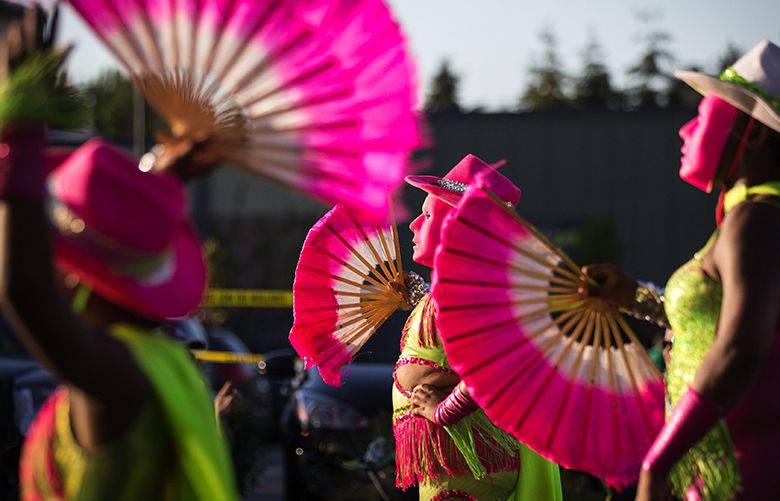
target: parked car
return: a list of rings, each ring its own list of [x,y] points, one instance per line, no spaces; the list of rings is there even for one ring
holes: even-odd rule
[[[38,408],[48,397],[57,385],[56,377],[40,367],[23,349],[0,315],[0,501],[18,499],[18,462],[25,434]]]
[[[292,367],[296,370],[289,384],[289,395],[280,417],[280,422],[284,461],[285,500],[366,500],[417,499],[417,492],[413,488],[403,492],[395,488],[395,470],[394,441],[391,422],[392,410],[391,388],[393,367],[399,353],[399,339],[405,316],[401,313],[390,318],[363,348],[355,361],[348,366],[343,386],[337,388],[327,385],[316,369],[304,370],[301,364],[290,364],[290,355],[279,354],[275,357],[266,357],[266,366]]]

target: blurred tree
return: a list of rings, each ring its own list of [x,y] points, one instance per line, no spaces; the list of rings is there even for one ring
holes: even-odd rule
[[[557,50],[557,40],[551,28],[546,26],[539,35],[543,46],[543,55],[541,61],[530,67],[530,82],[520,98],[520,108],[533,110],[556,109],[570,106],[571,102],[565,91],[567,77],[562,69],[562,65]]]
[[[102,136],[111,141],[127,146],[131,145],[133,136],[133,87],[130,81],[117,70],[109,70],[82,85],[82,89],[91,107],[92,125],[96,134]],[[146,114],[146,129],[147,145],[152,143],[154,132],[159,129],[160,122],[147,105]]]
[[[668,105],[668,88],[672,78],[670,68],[674,60],[672,54],[664,46],[672,39],[668,33],[655,26],[660,17],[660,13],[655,10],[638,10],[636,16],[643,27],[642,31],[638,36],[640,42],[644,47],[637,64],[629,68],[628,74],[633,84],[628,90],[625,104],[627,108],[631,109],[653,107],[662,107]]]
[[[727,68],[733,65],[740,57],[743,53],[743,51],[730,41],[722,55],[718,57],[715,70],[717,74],[721,73]]]
[[[696,109],[701,98],[700,94],[691,88],[688,84],[677,78],[672,78],[666,91],[666,104],[669,108],[686,109]],[[697,66],[690,66],[685,68],[686,71],[703,71]]]
[[[592,108],[597,107],[601,108],[616,109],[620,104],[620,93],[613,88],[608,70],[605,64],[601,47],[592,28],[589,32],[589,39],[581,55],[583,62],[582,73],[574,80],[574,88],[573,105],[580,108]]]
[[[458,102],[458,91],[459,77],[452,72],[449,65],[449,63],[446,59],[442,62],[439,70],[433,79],[430,91],[426,99],[425,106],[426,111],[431,112],[460,112],[461,108]]]

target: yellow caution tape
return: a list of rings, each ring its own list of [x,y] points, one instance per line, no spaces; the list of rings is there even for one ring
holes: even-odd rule
[[[206,362],[226,363],[235,364],[256,364],[262,361],[264,359],[263,354],[226,352],[220,351],[196,350],[192,350],[193,356],[198,360]]]
[[[293,298],[292,291],[286,290],[263,290],[241,289],[208,289],[204,306],[209,307],[239,307],[262,308],[290,308],[293,304]]]

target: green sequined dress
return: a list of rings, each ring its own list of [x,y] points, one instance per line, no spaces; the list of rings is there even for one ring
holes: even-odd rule
[[[780,384],[780,336],[776,335],[768,359],[745,398],[673,467],[670,477],[678,495],[685,494],[687,499],[723,500],[734,496],[738,499],[780,499]],[[702,258],[717,239],[717,230],[702,250],[672,275],[666,287],[666,313],[674,334],[673,345],[667,371],[667,396],[672,409],[693,381],[697,370],[715,339],[723,294],[722,284],[706,274],[702,265]],[[738,203],[750,197],[747,191]]]

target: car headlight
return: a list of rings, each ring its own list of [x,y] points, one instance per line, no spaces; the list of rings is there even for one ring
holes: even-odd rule
[[[299,390],[295,395],[296,414],[303,427],[334,429],[349,429],[364,428],[368,426],[368,420],[349,406],[328,397]]]

